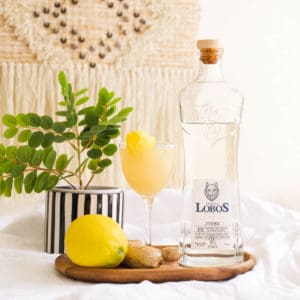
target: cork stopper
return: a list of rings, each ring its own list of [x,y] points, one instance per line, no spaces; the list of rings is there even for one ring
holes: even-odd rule
[[[198,49],[209,48],[222,48],[221,45],[220,41],[216,39],[200,39],[202,40],[197,40],[197,47]]]
[[[201,54],[200,59],[204,64],[216,64],[220,59],[223,52],[220,41],[215,39],[206,39],[204,40],[198,40],[197,43],[197,48],[200,49]]]

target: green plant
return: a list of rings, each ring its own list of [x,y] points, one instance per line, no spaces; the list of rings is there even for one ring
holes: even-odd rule
[[[104,171],[112,162],[110,158],[116,153],[117,147],[111,140],[119,136],[121,123],[125,121],[132,110],[131,106],[124,108],[117,112],[117,104],[122,98],[114,98],[114,92],[110,92],[105,88],[100,88],[96,105],[79,108],[88,101],[89,97],[85,96],[88,90],[84,89],[74,92],[71,85],[68,81],[64,72],[60,72],[58,78],[61,88],[61,93],[64,100],[58,103],[63,108],[55,114],[64,120],[56,121],[48,115],[39,115],[35,113],[20,113],[16,115],[6,114],[2,117],[2,122],[7,128],[2,135],[8,139],[17,138],[18,144],[6,146],[0,143],[0,194],[10,197],[13,187],[17,193],[21,193],[24,187],[25,193],[48,191],[58,184],[59,180],[63,180],[75,190],[75,185],[70,182],[70,177],[77,177],[78,188],[88,188],[94,176]],[[58,155],[53,146],[58,143],[68,143],[74,153],[70,158],[66,153]],[[73,158],[77,159],[77,167],[74,171],[68,166]],[[83,182],[83,173],[89,169],[90,176],[87,182]]]

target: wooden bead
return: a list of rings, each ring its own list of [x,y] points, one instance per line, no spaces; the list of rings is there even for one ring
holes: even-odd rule
[[[80,43],[84,43],[85,42],[85,38],[80,36],[78,39],[78,40]]]
[[[80,52],[79,57],[80,59],[84,59],[86,56],[84,53]]]
[[[77,30],[73,28],[72,30],[71,28],[71,33],[72,35],[76,35],[78,33]]]

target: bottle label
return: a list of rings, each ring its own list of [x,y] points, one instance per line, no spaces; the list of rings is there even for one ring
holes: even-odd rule
[[[232,209],[231,205],[232,189],[231,184],[224,180],[194,180],[192,199],[192,218],[191,247],[195,249],[205,249],[209,248],[222,249],[231,249],[233,246]]]

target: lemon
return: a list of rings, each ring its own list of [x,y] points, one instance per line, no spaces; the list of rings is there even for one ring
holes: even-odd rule
[[[84,215],[78,218],[71,223],[65,235],[65,240],[66,254],[73,263],[80,266],[97,267],[114,267],[120,264],[123,260],[127,252],[128,241],[124,232],[118,223],[113,220],[112,218],[101,215]]]
[[[137,152],[144,151],[148,149],[152,149],[156,146],[155,145],[156,142],[154,137],[149,135],[142,131],[133,131],[129,133],[128,133],[126,137],[126,146],[128,151],[132,153]]]

